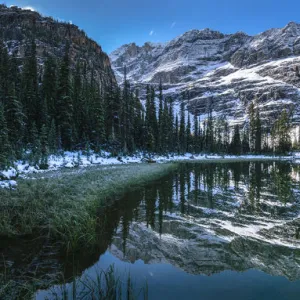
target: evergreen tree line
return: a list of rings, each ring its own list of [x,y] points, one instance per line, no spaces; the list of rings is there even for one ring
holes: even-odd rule
[[[190,113],[186,114],[185,104],[189,99],[188,92],[183,95],[179,114],[174,112],[174,105],[172,97],[164,97],[162,83],[156,91],[153,85],[146,87],[146,100],[143,106],[138,90],[131,88],[125,69],[124,74],[124,83],[119,87],[112,81],[101,89],[94,70],[88,70],[85,62],[79,59],[73,68],[70,58],[68,43],[65,47],[65,54],[61,60],[48,55],[43,67],[38,64],[35,42],[33,40],[26,50],[25,56],[22,60],[14,55],[9,55],[5,46],[0,47],[0,168],[5,167],[15,160],[28,156],[32,163],[46,167],[48,155],[57,153],[62,150],[92,149],[98,152],[103,149],[109,151],[114,155],[119,155],[142,151],[161,154],[190,152],[195,153],[257,153],[274,151],[282,153],[287,151],[291,148],[290,134],[291,125],[289,115],[285,110],[269,132],[263,130],[258,108],[251,104],[249,108],[249,124],[244,126],[242,132],[237,124],[232,135],[226,118],[213,118],[213,101],[208,104],[207,114],[201,122],[195,113],[192,127]]]

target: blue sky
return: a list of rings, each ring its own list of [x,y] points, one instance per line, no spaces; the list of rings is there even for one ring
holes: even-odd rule
[[[274,27],[283,27],[290,21],[300,22],[300,0],[294,0],[178,0],[90,0],[11,0],[3,2],[8,6],[15,5],[22,7],[31,7],[45,15],[53,16],[54,18],[72,22],[77,25],[102,46],[107,53],[126,43],[135,42],[140,45],[147,41],[158,42],[165,42],[191,29],[211,28],[226,33],[232,33],[238,31],[243,31],[249,34],[255,34]]]

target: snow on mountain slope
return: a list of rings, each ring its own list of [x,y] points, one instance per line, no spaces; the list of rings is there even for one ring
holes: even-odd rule
[[[300,67],[300,24],[291,22],[282,29],[272,29],[252,37],[240,32],[233,34],[225,34],[208,29],[190,31],[164,44],[146,43],[140,47],[134,43],[122,46],[110,54],[111,63],[117,79],[121,83],[123,79],[123,70],[126,65],[128,79],[134,84],[142,88],[146,84],[158,84],[160,80],[164,83],[165,95],[171,95],[179,104],[183,91],[190,90],[190,99],[188,106],[190,112],[201,116],[206,114],[208,101],[214,101],[214,116],[226,116],[232,125],[237,123],[242,124],[247,118],[247,109],[250,102],[254,100],[261,110],[261,114],[264,124],[271,124],[284,108],[293,111],[293,121],[295,125],[300,124],[300,97],[299,93],[300,83],[300,76],[297,72],[297,67]]]

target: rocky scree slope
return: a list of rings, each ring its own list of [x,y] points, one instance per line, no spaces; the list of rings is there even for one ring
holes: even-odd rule
[[[281,111],[285,108],[293,112],[293,119],[294,125],[300,124],[300,76],[297,70],[300,65],[300,24],[292,22],[280,29],[272,29],[255,36],[249,36],[241,32],[233,34],[225,34],[208,29],[190,31],[164,44],[146,43],[140,47],[134,43],[125,45],[110,54],[110,59],[118,81],[122,83],[124,66],[127,66],[127,75],[130,81],[138,86],[142,86],[146,84],[158,84],[162,79],[166,95],[173,96],[176,100],[180,100],[182,92],[187,90],[191,93],[188,108],[191,113],[199,115],[206,115],[208,103],[212,100],[214,105],[214,116],[226,116],[231,125],[244,123],[247,118],[247,109],[251,101],[255,100],[261,111],[261,116],[265,124],[271,124]]]
[[[39,65],[39,70],[41,74],[43,69],[43,64],[47,56],[52,56],[56,58],[61,58],[64,54],[66,44],[68,43],[70,48],[70,58],[73,69],[78,60],[86,64],[88,76],[93,71],[95,77],[101,88],[105,88],[108,84],[116,83],[115,77],[111,67],[110,61],[108,56],[96,42],[86,36],[84,31],[80,30],[77,26],[69,23],[57,21],[50,17],[44,17],[34,11],[22,9],[15,6],[9,8],[4,5],[0,5],[0,39],[4,42],[8,49],[10,54],[14,55],[22,60],[26,54],[26,49],[34,38],[36,44],[37,58]]]

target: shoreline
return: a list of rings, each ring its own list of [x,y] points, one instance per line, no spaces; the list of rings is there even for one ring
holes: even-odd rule
[[[232,155],[218,155],[200,154],[196,155],[189,153],[182,155],[168,155],[164,156],[158,155],[143,155],[140,153],[136,155],[116,158],[117,157],[109,157],[108,153],[103,153],[107,156],[101,156],[93,153],[89,155],[86,155],[81,152],[66,152],[62,155],[50,155],[48,161],[48,169],[41,169],[37,166],[33,166],[25,161],[19,161],[15,162],[13,167],[10,167],[6,170],[0,170],[0,189],[3,188],[13,189],[17,188],[18,184],[16,180],[20,178],[23,179],[30,178],[31,175],[36,174],[43,174],[55,171],[71,170],[76,168],[81,169],[89,167],[111,166],[115,166],[137,164],[146,164],[145,159],[151,157],[151,159],[157,163],[192,162],[204,162],[211,163],[249,161],[292,161],[293,163],[300,164],[300,152],[295,156],[290,155],[286,156],[254,155],[242,155],[238,156]]]

